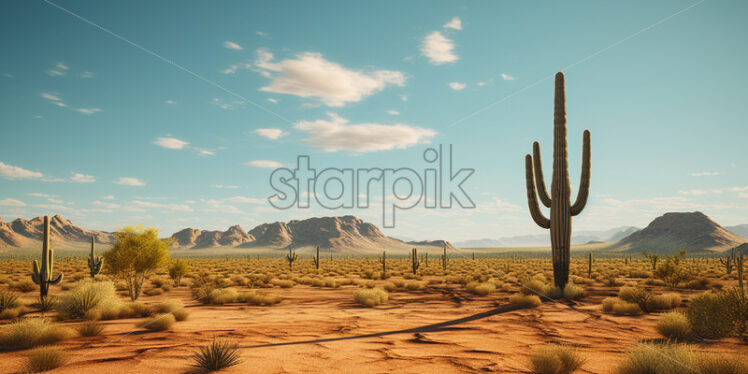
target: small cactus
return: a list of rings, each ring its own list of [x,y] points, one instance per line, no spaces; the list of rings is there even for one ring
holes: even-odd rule
[[[446,270],[447,268],[448,259],[446,251],[446,245],[444,245],[443,248],[443,254],[441,257],[441,259],[443,270]]]
[[[319,270],[320,262],[320,248],[318,245],[316,248],[316,254],[314,258],[313,256],[313,261],[316,269]]]
[[[289,268],[292,272],[293,270],[293,263],[298,257],[293,249],[289,249],[289,253],[286,256],[286,258],[289,263]]]
[[[382,278],[386,278],[386,251],[383,250],[383,253],[380,259],[379,260],[382,265]]]
[[[736,255],[734,247],[730,252],[724,259],[720,258],[720,262],[725,266],[726,272],[727,274],[731,274],[733,269],[733,265],[737,262]]]
[[[33,272],[31,276],[33,282],[40,286],[40,297],[45,298],[48,293],[49,286],[59,284],[63,278],[63,274],[58,274],[56,278],[52,276],[53,272],[54,258],[53,251],[50,246],[49,225],[49,217],[44,215],[43,245],[42,252],[41,267],[36,259],[33,262]]]
[[[590,251],[588,258],[588,278],[591,278],[592,267],[593,261],[593,256],[591,252]]]
[[[91,235],[91,250],[90,255],[88,259],[88,265],[90,272],[91,278],[95,278],[96,275],[100,273],[103,267],[104,259],[100,256],[95,256],[95,238]]]
[[[412,251],[411,258],[412,271],[414,275],[416,274],[418,269],[420,266],[420,262],[417,255],[417,249],[413,247]]]

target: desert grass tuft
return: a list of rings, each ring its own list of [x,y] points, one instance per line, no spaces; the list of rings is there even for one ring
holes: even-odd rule
[[[43,346],[35,349],[29,352],[25,367],[27,372],[32,373],[42,372],[52,370],[58,368],[64,364],[66,356],[63,350],[56,346]]]
[[[552,345],[542,347],[533,351],[530,356],[531,372],[535,374],[568,374],[572,373],[581,367],[585,361],[578,352],[576,348],[565,345]]]
[[[371,307],[387,303],[389,296],[385,290],[377,288],[373,288],[369,289],[360,289],[354,292],[354,300],[359,304]]]
[[[165,314],[161,314],[155,315],[151,318],[145,321],[137,326],[147,329],[151,331],[163,331],[169,329],[176,321],[175,316],[169,312]]]
[[[77,327],[77,330],[81,336],[85,337],[98,336],[104,329],[105,325],[97,320],[88,321],[84,322]]]
[[[510,296],[509,300],[510,304],[516,306],[526,308],[533,308],[538,306],[542,303],[540,299],[537,295],[526,295],[521,293],[517,293]]]
[[[659,333],[666,338],[673,340],[683,341],[687,339],[691,333],[691,326],[685,314],[678,312],[670,312],[661,315],[657,323],[656,328]]]
[[[0,332],[0,349],[26,349],[55,343],[71,337],[73,333],[70,329],[63,327],[42,318],[25,318],[5,326],[2,332]]]
[[[216,371],[239,364],[241,362],[238,347],[237,345],[228,340],[220,339],[214,339],[210,344],[200,347],[198,351],[193,353],[193,366],[208,371]]]

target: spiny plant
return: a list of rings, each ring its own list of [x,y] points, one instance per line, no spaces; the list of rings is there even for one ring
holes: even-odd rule
[[[91,250],[90,255],[88,259],[88,266],[90,273],[91,278],[95,278],[95,276],[101,272],[103,266],[104,260],[101,256],[95,256],[95,238],[91,235]]]
[[[313,261],[316,269],[318,270],[320,265],[320,248],[318,245],[316,248],[316,254],[313,258]]]
[[[286,256],[286,260],[288,261],[289,265],[289,270],[293,271],[293,263],[298,257],[293,249],[289,249],[289,253]]]
[[[448,261],[446,250],[446,245],[444,245],[443,248],[443,254],[441,257],[442,266],[443,270],[446,270]]]
[[[382,265],[382,277],[385,278],[386,276],[386,250],[383,250],[383,253],[379,260]]]
[[[533,155],[526,155],[525,160],[527,197],[530,213],[536,224],[542,228],[550,229],[553,271],[555,285],[562,290],[568,282],[570,259],[571,217],[581,213],[586,204],[589,192],[590,176],[590,130],[585,130],[583,134],[583,155],[580,185],[576,200],[572,205],[570,201],[570,189],[567,156],[565,92],[564,77],[563,72],[558,72],[555,77],[554,120],[554,145],[553,170],[550,196],[547,192],[543,175],[540,153],[540,146],[537,141],[533,143]],[[546,207],[550,207],[550,219],[544,216],[539,207],[536,195]]]
[[[592,269],[593,259],[593,254],[590,252],[588,256],[588,278],[591,278]]]
[[[646,251],[643,251],[642,253],[644,257],[648,259],[650,262],[652,266],[652,270],[656,270],[657,264],[660,258],[660,256],[656,254],[651,254]]]
[[[412,271],[414,275],[416,274],[418,269],[420,266],[420,262],[417,255],[417,249],[413,247],[411,255],[411,263]]]
[[[733,248],[728,255],[726,255],[724,259],[720,257],[720,262],[725,266],[726,272],[728,275],[732,273],[733,269],[733,266],[736,261],[736,250],[737,249]]]
[[[53,251],[50,247],[49,224],[49,216],[44,216],[43,242],[41,266],[39,264],[35,259],[33,262],[33,273],[31,276],[32,281],[40,286],[40,297],[42,298],[47,297],[49,286],[59,284],[63,278],[63,273],[58,274],[56,278],[52,276],[54,262]]]
[[[199,351],[193,353],[194,366],[207,371],[216,371],[239,364],[241,361],[237,345],[228,340],[218,339],[214,339],[210,344],[199,348]]]

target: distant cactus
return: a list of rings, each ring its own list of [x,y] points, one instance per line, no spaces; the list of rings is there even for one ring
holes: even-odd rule
[[[590,252],[588,256],[588,278],[591,278],[592,269],[593,261],[593,254]]]
[[[581,179],[576,201],[572,204],[569,199],[571,191],[569,181],[567,156],[565,92],[564,74],[560,72],[555,75],[553,176],[551,186],[551,196],[547,192],[544,180],[540,155],[540,146],[538,142],[533,142],[533,155],[528,154],[525,158],[527,199],[531,216],[538,226],[550,230],[553,269],[555,286],[563,290],[568,281],[570,260],[571,217],[580,214],[585,206],[589,192],[590,172],[590,132],[586,129],[583,134],[583,143]],[[550,219],[545,217],[539,208],[537,196],[545,206],[550,208]]]
[[[313,261],[316,269],[319,270],[320,262],[320,248],[318,245],[316,248],[316,254],[313,258]]]
[[[289,249],[289,253],[286,256],[286,258],[289,264],[289,267],[290,271],[293,271],[293,263],[298,257],[295,252],[291,249]]]
[[[737,268],[738,276],[739,288],[741,292],[741,295],[745,295],[743,276],[743,269],[744,255],[743,250],[741,247],[740,253],[737,259]]]
[[[448,259],[446,251],[446,245],[444,245],[443,248],[443,254],[441,257],[441,259],[443,270],[446,270],[447,268]]]
[[[720,262],[724,265],[726,269],[726,273],[730,275],[733,270],[733,266],[736,262],[736,252],[734,247],[727,256],[723,259],[720,256]]]
[[[383,253],[380,259],[379,260],[382,265],[382,278],[386,278],[386,251],[383,250]]]
[[[90,271],[91,278],[95,278],[96,275],[100,273],[103,267],[104,259],[100,256],[95,256],[95,238],[91,235],[91,250],[90,255],[88,259],[88,267]]]
[[[412,271],[414,275],[416,274],[418,269],[420,266],[420,261],[419,261],[416,247],[412,249],[411,257],[411,261]]]
[[[656,270],[657,262],[659,261],[660,257],[659,255],[655,254],[651,254],[646,251],[643,251],[642,253],[644,257],[648,259],[651,262],[652,266],[652,270]]]
[[[48,293],[49,286],[58,284],[63,278],[63,274],[58,274],[57,277],[52,277],[54,261],[53,251],[50,246],[49,223],[49,217],[44,215],[44,220],[43,243],[41,265],[35,260],[33,262],[33,273],[31,277],[34,283],[38,284],[40,287],[40,297],[45,298]]]

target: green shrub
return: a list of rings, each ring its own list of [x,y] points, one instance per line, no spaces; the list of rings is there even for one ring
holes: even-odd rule
[[[161,314],[155,315],[151,318],[139,324],[139,327],[145,328],[151,331],[163,331],[169,329],[176,321],[175,316],[169,312],[165,314]]]
[[[536,295],[525,295],[520,292],[510,296],[509,301],[511,305],[526,308],[533,308],[538,306],[542,304],[540,298]]]
[[[111,282],[100,282],[84,281],[60,298],[56,308],[60,317],[66,319],[71,319],[82,318],[91,310],[98,306],[107,305],[118,303],[116,298],[114,284]]]
[[[32,373],[48,371],[58,368],[64,364],[66,356],[64,352],[59,347],[53,346],[46,346],[37,348],[29,352],[26,363],[26,371]]]
[[[724,291],[719,294],[720,300],[727,310],[727,314],[729,315],[729,320],[733,322],[733,332],[744,339],[748,329],[748,294],[736,287],[732,289]]]
[[[237,345],[227,340],[218,339],[214,339],[210,344],[200,347],[198,351],[193,353],[194,366],[206,371],[216,371],[239,364],[241,362],[238,347]]]
[[[708,292],[694,297],[690,301],[686,313],[694,333],[701,337],[708,338],[721,338],[731,335],[734,330],[734,326],[730,318],[729,310],[722,297]]]
[[[58,301],[57,297],[50,295],[45,296],[47,297],[40,297],[42,296],[37,297],[37,301],[30,305],[35,308],[41,312],[44,313],[56,308]]]
[[[550,345],[535,350],[530,354],[531,372],[535,374],[567,374],[572,373],[578,369],[584,364],[584,360],[575,348],[563,345]]]
[[[659,333],[666,338],[674,340],[678,340],[682,341],[687,339],[691,332],[691,326],[685,314],[678,312],[669,312],[661,315],[657,323],[656,328]]]
[[[366,306],[371,307],[385,303],[387,303],[389,296],[387,292],[382,289],[376,288],[371,289],[360,289],[354,292],[354,300],[358,303]]]
[[[42,318],[25,318],[5,326],[0,335],[0,348],[5,349],[27,349],[42,345],[46,345],[55,343],[71,337],[73,333],[70,329],[60,326]]]

